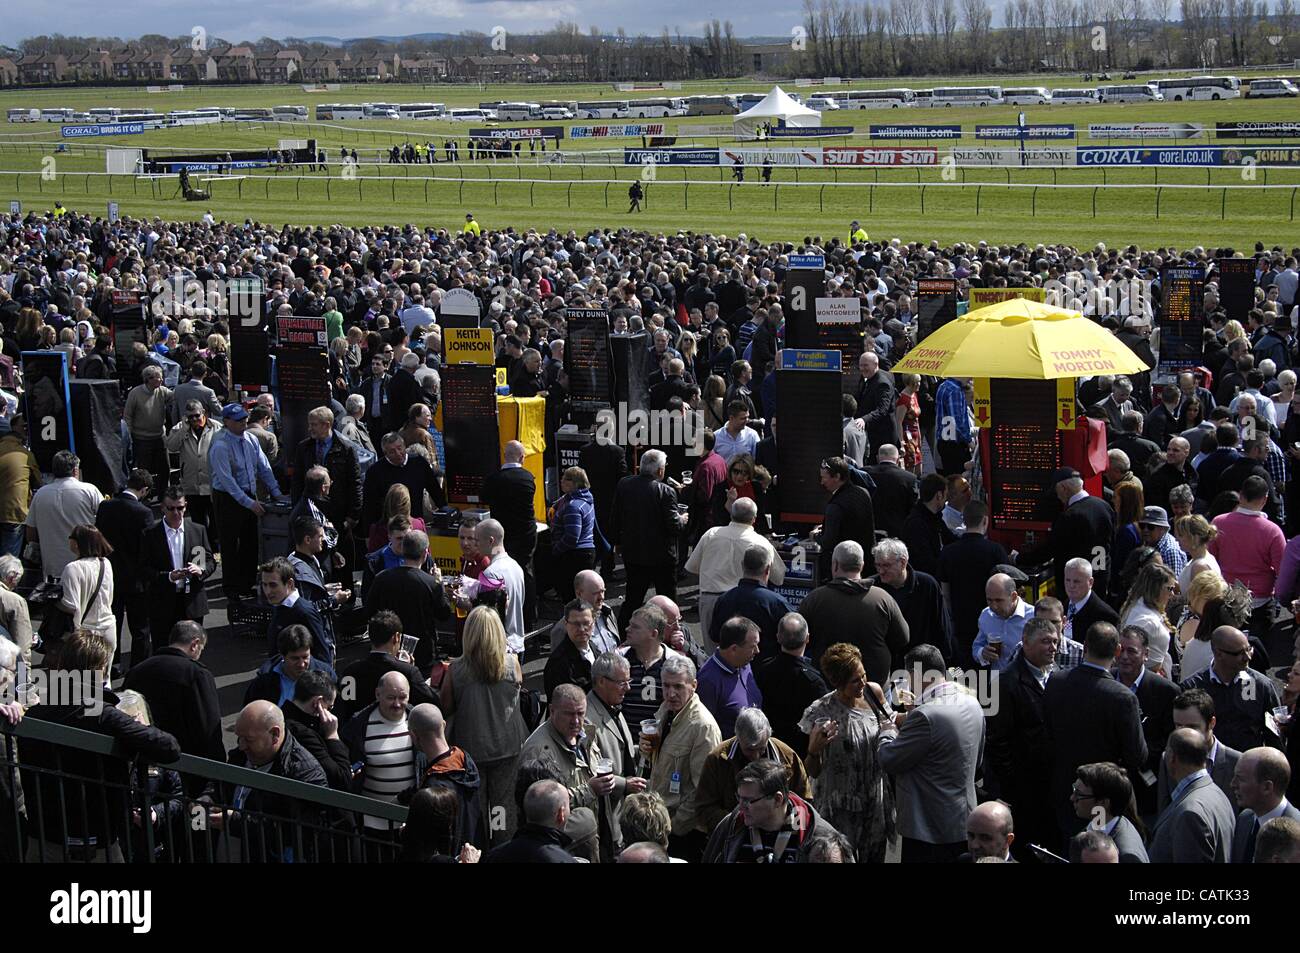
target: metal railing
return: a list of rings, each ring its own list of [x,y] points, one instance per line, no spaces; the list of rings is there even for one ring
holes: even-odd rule
[[[0,860],[39,862],[218,863],[347,862],[392,862],[400,848],[390,832],[406,821],[406,807],[190,755],[164,765],[131,754],[113,737],[31,717],[12,727],[0,722]],[[388,826],[389,831],[365,827],[366,816]]]

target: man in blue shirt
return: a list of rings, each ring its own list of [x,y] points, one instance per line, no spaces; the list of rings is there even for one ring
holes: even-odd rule
[[[972,647],[972,655],[979,664],[1001,671],[1009,665],[1015,650],[1021,643],[1025,623],[1034,616],[1034,608],[1021,599],[1013,579],[1005,573],[997,573],[990,577],[986,585],[986,598],[989,606],[981,613],[978,621],[979,631]]]
[[[965,379],[947,378],[938,387],[935,397],[935,421],[939,461],[938,472],[945,476],[962,473],[965,463],[971,459],[973,437],[966,391],[974,385]]]
[[[247,597],[255,582],[259,537],[258,520],[267,510],[256,498],[259,481],[277,501],[288,502],[288,497],[281,493],[269,463],[255,438],[247,432],[248,413],[239,402],[223,406],[222,415],[224,427],[212,440],[208,456],[215,524],[219,531],[223,576],[223,589],[231,606]]]
[[[754,677],[750,664],[759,650],[759,629],[754,623],[744,617],[732,617],[719,628],[719,647],[699,671],[697,693],[701,701],[717,722],[719,729],[726,738],[735,735],[735,722],[742,709],[749,707],[762,707],[762,696]]]

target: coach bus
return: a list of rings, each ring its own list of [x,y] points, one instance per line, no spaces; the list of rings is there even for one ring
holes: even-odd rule
[[[166,126],[186,126],[218,123],[222,120],[219,113],[215,114],[208,112],[179,110],[169,112],[166,117]]]
[[[166,123],[167,117],[161,114],[142,110],[124,110],[115,118],[114,122],[129,123],[144,123],[161,125]]]
[[[688,116],[721,115],[730,115],[736,112],[734,97],[723,95],[697,95],[684,98]]]
[[[1051,95],[1045,87],[1024,87],[1022,88],[1007,88],[1003,90],[1003,98],[1006,105],[1045,105],[1050,103]]]
[[[601,101],[576,102],[576,116],[581,119],[626,119],[629,114],[629,101]]]
[[[304,121],[308,119],[307,107],[302,105],[281,105],[272,107],[272,114],[274,119],[286,121]]]
[[[688,110],[683,98],[653,98],[631,101],[628,105],[628,113],[631,118],[665,118],[688,115]]]
[[[539,103],[525,102],[505,102],[497,106],[496,111],[498,120],[505,122],[523,122],[542,118],[542,108]]]
[[[123,109],[116,107],[96,107],[88,110],[88,114],[97,122],[111,122],[121,115]]]
[[[7,118],[9,122],[32,122],[37,121],[40,116],[40,111],[36,109],[26,108],[12,108],[7,110]]]
[[[71,121],[75,111],[70,108],[52,108],[50,109],[41,109],[39,112],[40,120],[48,122],[64,122]]]
[[[271,109],[267,108],[238,108],[233,118],[237,121],[253,121],[272,120],[274,116]]]
[[[1054,88],[1051,90],[1050,105],[1059,105],[1097,104],[1100,100],[1096,89],[1090,88]]]
[[[1201,76],[1158,80],[1152,83],[1167,100],[1179,101],[1188,100],[1218,100],[1240,97],[1240,80],[1233,76]]]
[[[917,94],[911,89],[900,88],[896,89],[881,89],[855,90],[840,94],[836,97],[842,109],[856,109],[860,110],[908,107],[914,104]]]
[[[982,107],[992,104],[1000,104],[1004,102],[1002,89],[997,85],[987,87],[946,87],[933,89],[933,105],[946,107],[978,105]]]
[[[428,119],[440,117],[446,113],[445,105],[440,103],[405,103],[399,105],[398,110],[400,117],[404,119]]]
[[[1099,98],[1102,103],[1120,103],[1161,102],[1165,99],[1164,95],[1152,86],[1143,84],[1130,84],[1126,85],[1113,85],[1099,86],[1097,90]]]

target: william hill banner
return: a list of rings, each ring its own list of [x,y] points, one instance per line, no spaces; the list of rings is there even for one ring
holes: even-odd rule
[[[443,331],[443,352],[446,365],[467,363],[485,366],[495,365],[494,337],[492,328],[461,328],[445,327]]]

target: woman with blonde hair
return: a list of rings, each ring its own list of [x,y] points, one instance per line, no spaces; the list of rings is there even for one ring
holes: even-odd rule
[[[520,707],[520,691],[524,680],[518,657],[508,652],[505,629],[497,612],[488,606],[477,606],[470,611],[463,628],[463,655],[452,661],[440,685],[441,709],[450,719],[447,741],[467,752],[478,766],[481,780],[480,799],[484,809],[484,830],[490,831],[493,846],[511,838],[515,824],[514,782],[520,751],[529,734]],[[506,818],[493,818],[496,807],[505,808]]]
[[[1216,558],[1208,549],[1208,544],[1218,536],[1218,529],[1201,514],[1193,514],[1177,518],[1174,522],[1174,533],[1176,541],[1187,557],[1187,562],[1180,572],[1178,581],[1181,591],[1187,593],[1194,578],[1202,572],[1211,571],[1220,575],[1220,568]]]

